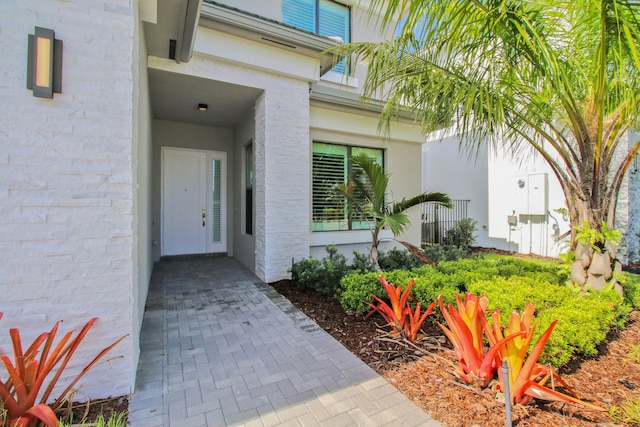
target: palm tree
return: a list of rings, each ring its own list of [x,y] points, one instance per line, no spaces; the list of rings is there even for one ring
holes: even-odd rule
[[[449,127],[459,135],[463,150],[475,150],[484,144],[505,144],[516,157],[530,147],[543,157],[563,188],[572,227],[586,223],[592,230],[600,230],[603,224],[611,230],[614,226],[616,201],[627,170],[640,149],[640,141],[629,131],[637,128],[640,109],[640,2],[633,0],[436,0],[371,0],[372,10],[378,13],[382,26],[400,22],[394,40],[377,43],[351,43],[339,47],[339,53],[369,64],[363,90],[365,97],[382,97],[387,100],[380,121],[387,125],[403,110],[413,111],[426,133]],[[592,285],[588,269],[594,251],[577,244],[574,227],[571,236],[571,247],[582,260],[581,270],[574,274],[575,281]],[[615,250],[608,244],[609,264],[615,261]]]
[[[380,239],[379,234],[383,228],[388,227],[396,237],[400,235],[410,223],[410,219],[406,212],[411,207],[428,202],[435,202],[451,208],[451,202],[448,196],[440,192],[423,193],[408,199],[404,198],[398,202],[386,202],[388,188],[389,174],[384,171],[383,167],[365,154],[361,154],[352,157],[353,169],[352,181],[337,186],[336,190],[338,194],[348,199],[363,220],[368,221],[372,239],[372,244],[370,250],[370,260],[376,270],[380,270],[378,260]]]

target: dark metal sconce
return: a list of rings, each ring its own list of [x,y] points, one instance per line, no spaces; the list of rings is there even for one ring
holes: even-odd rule
[[[28,35],[27,88],[33,90],[33,95],[37,97],[49,98],[53,98],[53,93],[61,93],[62,80],[61,76],[62,68],[62,41],[55,39],[55,34],[53,30],[39,27],[35,27],[35,31],[33,35]]]

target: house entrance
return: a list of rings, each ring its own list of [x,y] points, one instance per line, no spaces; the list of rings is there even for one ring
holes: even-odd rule
[[[227,251],[226,221],[226,153],[222,152],[162,147],[162,245],[161,249],[162,255],[170,255],[218,253]]]

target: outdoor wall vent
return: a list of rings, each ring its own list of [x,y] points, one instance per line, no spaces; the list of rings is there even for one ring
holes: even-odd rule
[[[177,43],[175,39],[170,39],[169,50],[169,59],[175,60],[176,58],[176,49]]]
[[[286,43],[263,37],[261,37],[262,40],[276,44],[293,49],[296,49],[296,46]]]

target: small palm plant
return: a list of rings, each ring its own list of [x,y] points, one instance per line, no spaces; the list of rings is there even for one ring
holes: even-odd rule
[[[383,167],[364,153],[351,158],[354,166],[352,181],[336,186],[337,193],[346,198],[357,207],[363,220],[367,221],[372,237],[372,244],[370,250],[370,260],[376,270],[380,270],[378,262],[378,248],[380,241],[380,231],[387,226],[395,236],[400,235],[410,223],[410,219],[406,212],[411,207],[428,202],[438,203],[449,208],[452,206],[450,199],[446,194],[438,192],[423,193],[408,199],[404,198],[398,202],[387,202],[386,198],[389,180],[389,174],[384,171]]]

